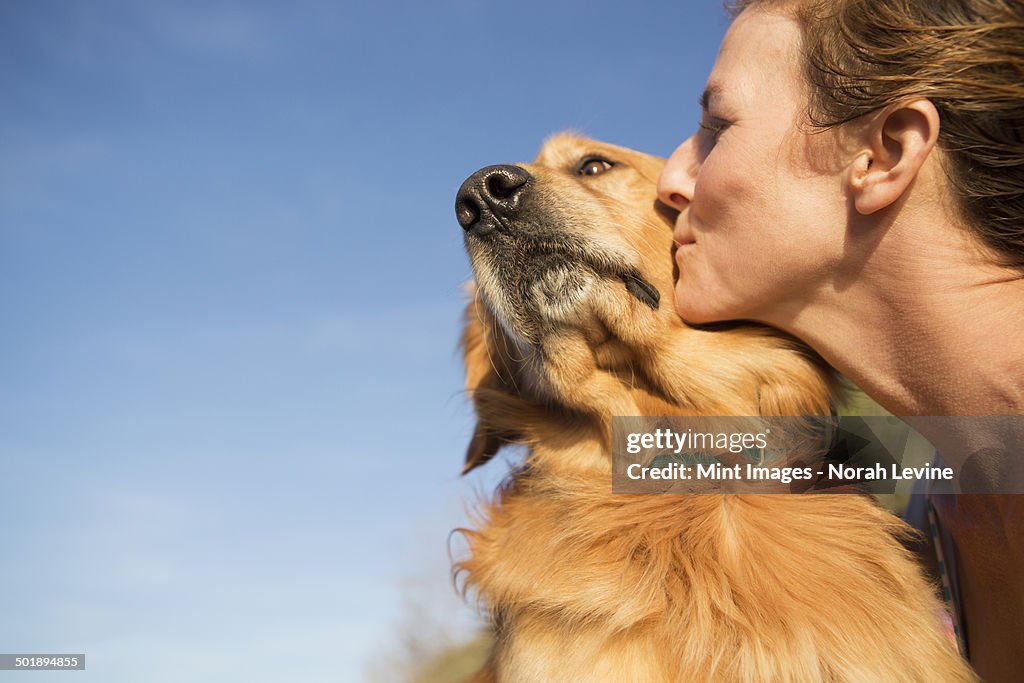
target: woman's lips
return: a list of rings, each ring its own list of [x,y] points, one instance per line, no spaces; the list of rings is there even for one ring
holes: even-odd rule
[[[686,236],[674,236],[675,249],[674,252],[674,260],[679,268],[682,268],[684,254],[692,250],[696,243],[694,238]]]

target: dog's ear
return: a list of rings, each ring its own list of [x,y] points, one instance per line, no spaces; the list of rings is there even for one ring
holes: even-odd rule
[[[484,464],[491,459],[505,442],[478,422],[466,452],[465,461],[461,474],[465,475],[480,465]]]
[[[498,415],[506,413],[499,406],[506,402],[501,399],[514,400],[510,387],[503,376],[507,377],[510,371],[505,357],[496,343],[496,323],[484,308],[476,295],[475,285],[466,285],[470,298],[466,309],[463,334],[461,340],[466,377],[466,390],[472,398],[477,418],[477,423],[467,451],[463,475],[491,459],[503,445],[514,442],[518,436],[508,429],[500,427]]]
[[[531,419],[538,421],[537,409],[516,395],[505,390],[485,387],[479,387],[474,391],[473,400],[477,416],[477,423],[467,451],[462,475],[489,461],[504,445],[524,443],[528,438],[516,425],[529,424]]]

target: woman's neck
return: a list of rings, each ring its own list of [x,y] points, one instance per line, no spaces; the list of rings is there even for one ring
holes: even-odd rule
[[[824,358],[888,410],[897,415],[1024,415],[1024,275],[991,265],[956,225],[943,232],[930,225],[927,234],[931,241],[923,241],[921,232],[893,225],[890,233],[856,263],[857,277],[845,279],[839,276],[825,286],[813,303],[771,322],[810,343]]]

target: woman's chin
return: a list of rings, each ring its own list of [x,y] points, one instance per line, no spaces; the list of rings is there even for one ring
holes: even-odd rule
[[[695,283],[685,283],[680,279],[676,284],[674,295],[675,310],[684,321],[694,324],[702,324],[719,322],[738,319],[745,317],[739,306],[728,306],[721,295],[723,291],[712,291]]]

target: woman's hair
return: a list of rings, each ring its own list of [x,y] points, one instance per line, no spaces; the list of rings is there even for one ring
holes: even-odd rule
[[[810,87],[808,122],[823,128],[838,126],[902,100],[924,97],[932,102],[940,114],[939,148],[944,152],[943,164],[957,207],[968,227],[1009,266],[1024,269],[1024,0],[739,0],[730,7],[735,14],[754,6],[793,17],[801,27],[805,77]]]

